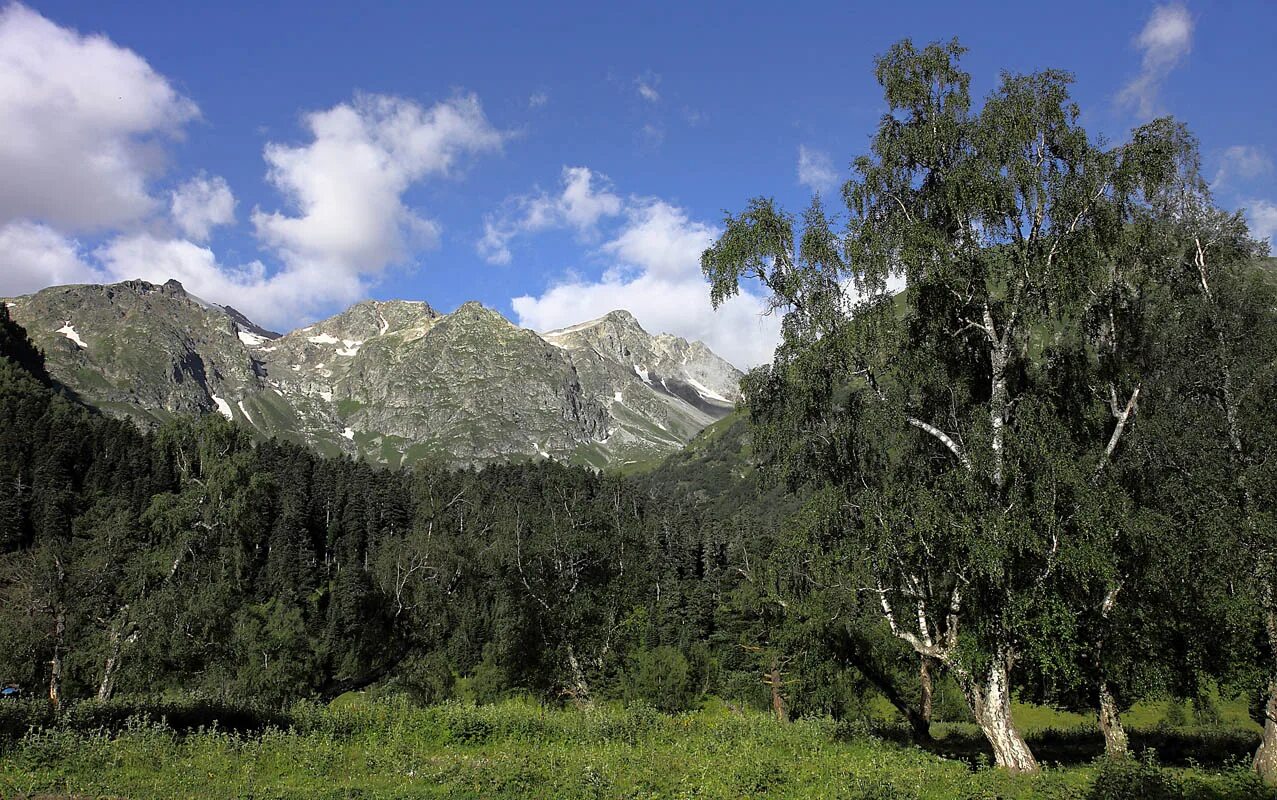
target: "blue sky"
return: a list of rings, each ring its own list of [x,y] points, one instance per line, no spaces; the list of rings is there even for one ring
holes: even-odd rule
[[[805,4],[509,4],[125,3],[35,2],[0,6],[0,214],[0,294],[16,294],[59,282],[178,276],[189,289],[281,329],[303,324],[365,297],[424,299],[443,311],[475,298],[531,328],[555,328],[627,306],[647,328],[701,339],[742,367],[767,359],[776,336],[776,320],[760,318],[761,298],[748,294],[713,314],[696,260],[727,211],[762,193],[799,211],[815,187],[828,192],[867,144],[883,108],[872,59],[898,39],[962,39],[977,98],[993,87],[1000,70],[1027,71],[1051,67],[1073,71],[1086,127],[1116,140],[1153,114],[1172,113],[1201,138],[1206,172],[1224,206],[1247,207],[1258,235],[1277,233],[1277,72],[1271,67],[1277,3],[1072,3],[1048,13],[1017,3]]]

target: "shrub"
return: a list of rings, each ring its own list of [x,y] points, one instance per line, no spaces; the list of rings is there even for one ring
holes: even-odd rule
[[[624,680],[624,692],[627,701],[641,701],[661,711],[670,713],[689,710],[699,702],[701,695],[701,686],[692,673],[688,660],[678,649],[668,646],[661,646],[648,650],[639,651],[633,658]]]
[[[1129,758],[1109,758],[1102,761],[1094,783],[1087,796],[1087,800],[1182,800],[1184,796],[1182,787],[1172,775],[1153,764]]]
[[[483,659],[474,669],[469,676],[456,682],[455,694],[458,698],[478,704],[494,703],[501,699],[509,689],[509,679],[505,670],[497,661],[494,648],[490,645],[484,647]]]
[[[43,699],[11,699],[0,702],[0,746],[16,741],[29,731],[53,725],[55,714],[52,704]]]

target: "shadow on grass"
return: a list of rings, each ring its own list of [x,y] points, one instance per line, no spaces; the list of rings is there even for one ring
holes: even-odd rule
[[[1128,731],[1131,752],[1137,756],[1152,750],[1157,762],[1165,766],[1221,768],[1249,760],[1259,744],[1259,734],[1253,731],[1225,728],[1157,728]],[[914,742],[907,728],[900,726],[880,726],[873,729],[873,735],[897,743],[918,746],[942,757],[965,762],[974,767],[992,763],[992,749],[975,725],[939,724],[933,727],[935,738],[929,742]],[[1076,765],[1090,763],[1105,752],[1103,739],[1097,728],[1079,727],[1068,729],[1043,729],[1027,735],[1026,739],[1035,756],[1044,764]]]

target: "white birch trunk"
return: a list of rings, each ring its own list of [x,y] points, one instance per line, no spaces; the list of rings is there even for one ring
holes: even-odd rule
[[[583,669],[573,647],[568,644],[567,651],[567,658],[570,684],[567,688],[567,694],[571,696],[577,705],[587,709],[592,708],[593,704],[588,685]]]
[[[1040,768],[1025,740],[1012,720],[1008,665],[1005,657],[996,658],[983,680],[970,677],[964,682],[964,689],[976,721],[992,748],[996,765],[1016,773],[1037,773]]]
[[[1098,722],[1105,741],[1105,752],[1107,756],[1114,757],[1126,756],[1129,751],[1129,741],[1121,720],[1119,709],[1106,681],[1102,681],[1099,688],[1098,709]]]

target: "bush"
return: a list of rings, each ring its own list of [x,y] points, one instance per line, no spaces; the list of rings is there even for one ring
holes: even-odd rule
[[[502,699],[509,687],[509,679],[506,672],[497,661],[494,648],[490,644],[484,647],[483,659],[474,669],[470,675],[456,682],[455,697],[478,704],[494,703]]]
[[[394,688],[402,688],[417,704],[428,705],[441,703],[453,697],[456,682],[456,678],[446,657],[441,653],[432,653],[425,656],[418,656],[409,660],[401,666],[393,683]]]
[[[689,710],[695,707],[701,696],[701,686],[693,674],[687,658],[675,647],[661,646],[648,650],[639,651],[633,658],[624,678],[624,693],[627,701],[641,701],[658,710],[670,713]]]
[[[112,732],[123,730],[131,719],[136,719],[165,724],[174,731],[180,733],[213,728],[236,733],[259,733],[269,727],[288,728],[293,721],[287,713],[255,704],[241,704],[201,698],[164,701],[129,698],[119,698],[106,701],[84,700],[69,706],[59,715],[58,722],[69,729],[86,732],[102,730]]]
[[[58,712],[46,700],[21,700],[0,702],[0,743],[12,743],[33,730],[56,727],[69,731],[84,733],[100,732],[117,733],[126,729],[131,722],[139,721],[155,725],[162,724],[177,733],[216,729],[228,732],[251,734],[259,733],[270,727],[287,728],[294,722],[291,714],[254,704],[237,704],[201,698],[166,700],[127,697],[103,701],[92,699],[67,704]]]
[[[11,699],[0,702],[0,745],[11,743],[18,740],[30,730],[51,726],[55,718],[55,712],[52,705],[45,699]]]
[[[1151,763],[1143,762],[1130,758],[1110,758],[1103,760],[1094,783],[1087,796],[1087,800],[1184,800],[1183,788],[1174,777]]]

